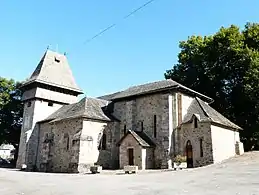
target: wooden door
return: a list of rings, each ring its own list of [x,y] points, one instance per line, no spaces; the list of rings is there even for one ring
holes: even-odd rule
[[[128,161],[129,165],[134,165],[134,152],[133,148],[129,148],[128,151]]]
[[[187,168],[193,168],[193,151],[192,146],[190,140],[188,140],[186,145],[186,149],[187,163]]]

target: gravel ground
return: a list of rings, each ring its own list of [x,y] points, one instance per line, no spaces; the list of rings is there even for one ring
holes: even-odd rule
[[[115,172],[106,172],[97,175],[63,174],[37,173],[22,172],[14,170],[0,169],[0,194],[3,195],[95,195],[99,194],[106,195],[110,194],[115,195],[119,194],[128,195],[180,195],[184,194],[195,195],[207,194],[228,195],[236,194],[243,195],[252,195],[259,194],[259,152],[246,153],[242,156],[230,159],[220,164],[212,165],[200,168],[177,171],[155,171],[141,172],[137,174],[123,175],[125,174],[115,174]]]

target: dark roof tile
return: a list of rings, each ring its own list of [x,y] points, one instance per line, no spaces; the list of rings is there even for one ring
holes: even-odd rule
[[[187,113],[184,118],[182,122],[183,124],[186,123],[190,122],[192,119],[193,115],[199,116],[199,120],[202,121],[208,121],[223,125],[231,128],[238,129],[242,129],[242,128],[238,126],[225,117],[199,98],[195,98],[192,102],[187,111]]]
[[[155,147],[155,143],[143,132],[129,130],[120,140],[118,143],[119,146],[125,138],[130,134],[131,134],[142,147]]]

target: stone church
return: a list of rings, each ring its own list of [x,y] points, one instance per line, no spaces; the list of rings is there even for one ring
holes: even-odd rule
[[[213,101],[211,98],[182,85],[172,80],[165,80],[134,86],[118,92],[96,98],[85,97],[78,101],[78,96],[83,93],[76,83],[66,57],[53,51],[47,50],[29,79],[25,81],[22,87],[23,93],[22,99],[24,104],[23,122],[17,164],[17,168],[26,167],[30,171],[55,172],[87,172],[90,166],[95,164],[100,165],[105,169],[119,169],[127,165],[136,165],[141,169],[166,169],[172,167],[174,157],[178,155],[187,156],[188,167],[197,167],[219,162],[223,160],[243,153],[243,146],[240,140],[239,133],[242,129],[213,109],[210,105]]]

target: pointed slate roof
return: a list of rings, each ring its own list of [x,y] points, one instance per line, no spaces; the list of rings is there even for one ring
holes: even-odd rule
[[[80,93],[82,93],[82,91],[78,86],[76,83],[71,70],[68,63],[66,56],[50,50],[47,50],[30,78],[23,84],[23,86],[36,82],[46,84],[52,86],[58,87]]]
[[[114,117],[109,114],[106,113],[106,107],[108,103],[108,101],[100,99],[93,98],[89,98],[85,97],[78,102],[73,104],[67,105],[66,105],[62,107],[52,114],[47,118],[40,122],[47,122],[51,121],[51,122],[63,120],[73,118],[77,118],[81,117],[85,118],[98,120],[109,121],[116,120]]]
[[[119,146],[128,135],[131,134],[139,144],[143,147],[155,147],[155,143],[143,132],[128,130],[128,131],[120,140],[117,144]]]
[[[237,129],[241,130],[242,128],[232,122],[214,109],[206,103],[200,99],[196,97],[192,102],[187,111],[187,113],[182,122],[183,124],[192,121],[194,115],[195,116],[200,120],[198,121],[208,121],[213,122],[217,124],[223,125],[230,128]]]

